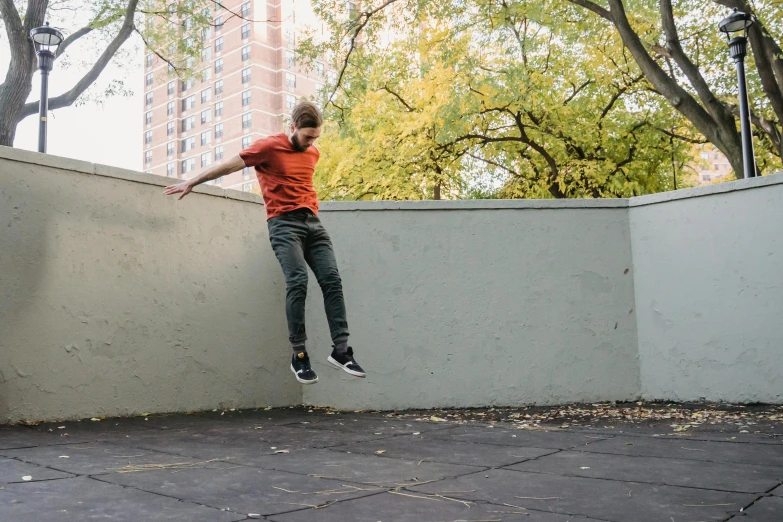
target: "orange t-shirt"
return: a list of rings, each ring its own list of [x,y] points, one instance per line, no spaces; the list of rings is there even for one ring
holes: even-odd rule
[[[267,211],[267,220],[301,208],[308,208],[318,215],[318,199],[313,184],[314,168],[321,154],[315,146],[311,146],[304,152],[295,151],[286,133],[282,133],[257,140],[239,154],[246,166],[255,168]]]

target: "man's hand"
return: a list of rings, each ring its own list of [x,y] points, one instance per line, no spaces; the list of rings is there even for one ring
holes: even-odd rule
[[[193,187],[190,182],[190,180],[174,185],[168,186],[165,190],[164,194],[168,196],[173,194],[182,193],[177,200],[181,200],[183,197],[191,192]]]

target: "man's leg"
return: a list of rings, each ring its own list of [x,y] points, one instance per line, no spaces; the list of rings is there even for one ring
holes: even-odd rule
[[[304,250],[304,257],[315,275],[323,293],[325,310],[332,338],[335,348],[339,352],[345,352],[348,347],[348,339],[349,335],[346,310],[341,281],[330,237],[316,216],[309,216],[308,221],[310,231]]]
[[[286,282],[286,314],[288,325],[290,341],[295,353],[304,351],[307,337],[305,326],[305,306],[308,280],[307,267],[304,255],[304,246],[307,236],[307,226],[303,219],[292,216],[280,216],[269,221],[268,225],[271,245],[283,271]]]
[[[316,216],[312,216],[308,220],[310,232],[305,248],[305,258],[316,276],[323,293],[325,309],[334,345],[334,350],[327,360],[332,364],[357,377],[365,377],[365,372],[355,359],[353,349],[349,347],[347,340],[349,335],[341,281],[331,241],[328,234]]]

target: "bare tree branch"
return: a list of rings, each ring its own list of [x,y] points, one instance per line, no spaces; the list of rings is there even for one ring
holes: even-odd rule
[[[344,59],[337,79],[330,94],[327,99],[327,106],[330,102],[334,105],[332,101],[338,89],[341,85],[345,72],[349,64],[350,57],[356,47],[356,40],[361,32],[373,16],[399,0],[388,0],[375,9],[361,13],[359,19],[364,19],[363,21],[353,24],[352,33],[350,40],[350,46]],[[350,28],[348,32],[352,32]]]
[[[0,0],[0,14],[3,20],[9,40],[12,61],[15,61],[21,51],[26,39],[22,22],[13,0]]]
[[[134,28],[134,17],[137,5],[139,0],[130,0],[126,9],[123,24],[119,32],[107,47],[93,66],[76,84],[72,89],[65,93],[49,100],[49,109],[52,110],[69,106],[95,81],[113,57],[117,51],[133,32]],[[20,116],[20,120],[37,112],[39,101],[25,104]]]
[[[382,89],[394,96],[402,105],[404,105],[408,112],[414,112],[415,110],[414,108],[409,105],[406,101],[402,99],[402,97],[395,92],[390,89],[389,89],[388,85],[384,85]]]
[[[674,18],[671,0],[660,0],[660,8],[663,28],[666,36],[666,49],[670,54],[695,89],[704,106],[714,119],[727,123],[734,120],[733,116],[727,111],[723,105],[714,95],[698,69],[686,55],[681,46]]]
[[[609,21],[613,21],[612,14],[611,12],[596,4],[588,0],[568,0],[572,3],[588,9]]]
[[[701,144],[708,143],[708,140],[704,139],[698,139],[692,138],[685,136],[680,135],[666,129],[657,127],[652,127],[660,132],[670,137],[671,138],[690,143],[697,144]]]
[[[592,79],[587,79],[583,84],[578,87],[572,84],[573,89],[573,93],[566,98],[563,103],[563,106],[565,106],[572,100],[585,88],[589,85],[596,82]]]
[[[73,43],[80,38],[91,32],[94,29],[89,25],[82,28],[65,38],[61,44],[58,49],[57,55],[58,57],[64,54],[65,50]]]

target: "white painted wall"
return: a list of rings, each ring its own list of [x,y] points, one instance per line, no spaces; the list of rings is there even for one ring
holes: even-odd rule
[[[629,214],[631,223],[641,372],[642,396],[648,399],[750,402],[783,402],[783,204],[783,176],[775,175],[679,192],[632,199]]]
[[[205,186],[178,203],[161,195],[169,179],[0,146],[0,422],[307,403],[350,409],[456,407],[634,399],[757,401],[783,402],[782,248],[783,176],[774,176],[627,200],[323,203],[322,220],[332,236],[344,284],[353,346],[369,377],[357,380],[324,364],[331,348],[319,290],[312,277],[308,311],[309,349],[321,382],[303,389],[290,372],[282,274],[268,242],[264,211],[259,196]]]

